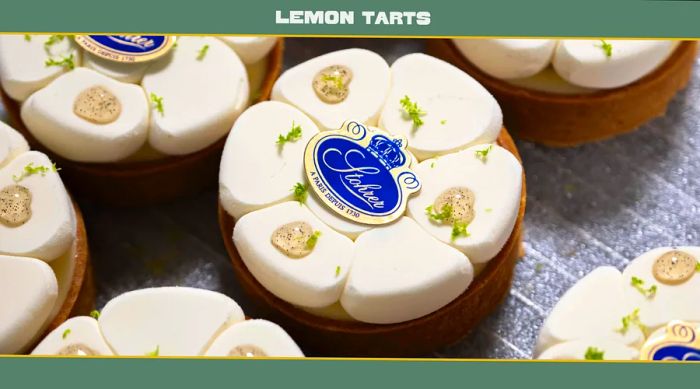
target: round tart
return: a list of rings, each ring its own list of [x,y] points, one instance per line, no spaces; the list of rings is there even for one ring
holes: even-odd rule
[[[87,239],[84,224],[79,210],[66,191],[53,164],[46,155],[36,151],[30,151],[27,143],[19,133],[0,121],[0,318],[0,354],[24,353],[46,331],[53,330],[70,316],[88,311],[94,299],[94,288],[89,267]]]
[[[700,344],[693,344],[700,327],[700,247],[664,247],[648,251],[630,262],[622,272],[611,266],[599,267],[580,280],[562,296],[545,321],[540,332],[535,354],[539,359],[594,359],[617,360],[643,359],[647,360],[664,359],[700,359]],[[679,355],[671,355],[667,346],[688,348]]]
[[[111,300],[97,317],[80,316],[68,320],[45,337],[32,352],[33,355],[111,356],[154,356],[265,357],[304,357],[303,353],[289,335],[279,325],[263,320],[246,320],[243,311],[235,301],[222,294],[207,290],[184,287],[158,287],[127,292]]]
[[[78,46],[71,36],[8,35],[0,37],[0,78],[3,99],[12,122],[35,147],[45,152],[63,168],[63,178],[73,191],[114,205],[138,205],[159,202],[194,193],[216,182],[216,170],[225,137],[238,116],[249,104],[267,99],[282,66],[283,40],[275,38],[197,37],[180,37],[167,54],[147,62],[121,63],[99,57]]]
[[[260,103],[244,111],[229,135],[221,161],[219,215],[222,235],[240,282],[272,319],[282,324],[307,349],[325,355],[418,355],[458,341],[501,302],[508,290],[519,248],[525,201],[524,177],[515,144],[502,127],[500,109],[494,98],[471,77],[450,64],[424,54],[410,54],[396,60],[391,67],[377,54],[363,49],[348,49],[323,55],[285,71],[273,88],[273,101]],[[348,192],[368,207],[349,205],[349,196],[331,195],[340,185],[324,193],[311,166],[327,166],[340,175]],[[387,171],[395,175],[400,191],[396,194],[372,179]],[[362,209],[378,209],[372,217]],[[340,157],[339,149],[352,147]],[[344,145],[328,146],[341,139]]]
[[[665,113],[668,104],[675,94],[687,84],[695,58],[697,43],[688,41],[604,40],[489,39],[456,39],[452,40],[428,40],[428,52],[454,64],[470,74],[494,95],[502,107],[506,126],[518,137],[551,146],[564,147],[608,138],[631,131],[648,121]]]

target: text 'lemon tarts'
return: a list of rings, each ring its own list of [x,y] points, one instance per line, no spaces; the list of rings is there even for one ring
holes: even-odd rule
[[[240,113],[251,103],[267,99],[274,81],[280,73],[282,58],[282,39],[251,37],[223,37],[103,35],[0,35],[0,77],[5,105],[14,124],[34,146],[46,151],[64,169],[63,174],[69,187],[80,193],[117,205],[147,204],[197,192],[216,181],[216,169],[225,137]]]
[[[220,167],[220,221],[223,236],[237,275],[247,290],[306,347],[327,355],[413,355],[428,352],[461,339],[482,318],[499,304],[508,288],[519,246],[525,194],[523,173],[516,148],[501,123],[501,110],[493,97],[472,78],[450,64],[424,54],[410,54],[396,60],[390,67],[378,54],[362,49],[348,49],[323,55],[289,69],[276,81],[270,101],[252,106],[241,115],[228,137]]]
[[[235,301],[222,294],[207,290],[184,287],[160,287],[127,292],[111,300],[100,313],[72,318],[64,323],[44,338],[32,352],[33,355],[92,356],[197,356],[220,357],[304,357],[303,353],[289,335],[280,326],[265,320],[246,320],[243,311]]]
[[[696,42],[663,40],[490,39],[428,40],[429,52],[453,63],[470,74],[494,94],[503,109],[505,125],[520,138],[553,146],[569,146],[607,138],[633,130],[653,118],[664,114],[668,103],[688,82],[696,51]]]
[[[71,314],[83,312],[92,302],[92,295],[85,228],[79,210],[64,188],[56,167],[44,153],[29,150],[28,144],[20,134],[0,121],[0,354],[11,354],[25,352],[45,330],[51,330],[67,319]]]
[[[610,266],[599,267],[579,281],[563,295],[544,322],[537,344],[536,355],[539,359],[650,360],[700,360],[700,344],[697,340],[700,330],[700,247],[664,247],[648,251],[630,262],[622,272]]]

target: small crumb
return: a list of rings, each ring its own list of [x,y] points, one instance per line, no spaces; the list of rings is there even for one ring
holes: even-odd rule
[[[538,263],[535,264],[535,268],[534,268],[536,273],[540,273],[543,270],[544,266],[543,264],[538,262]]]

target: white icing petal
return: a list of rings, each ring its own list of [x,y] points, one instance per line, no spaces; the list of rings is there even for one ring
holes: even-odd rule
[[[157,150],[167,154],[178,155],[193,153],[212,144],[227,134],[238,116],[248,104],[249,94],[249,83],[245,67],[236,54],[221,40],[211,37],[187,37],[178,38],[178,46],[166,57],[149,66],[143,78],[142,84],[149,97],[153,93],[163,99],[163,114],[153,107],[151,111],[151,130],[149,134],[149,142]],[[205,55],[199,55],[207,44]]]
[[[438,158],[424,161],[415,168],[416,175],[420,178],[422,185],[421,191],[410,198],[408,205],[408,214],[418,222],[423,228],[441,241],[452,245],[466,254],[474,264],[488,261],[498,254],[511,234],[519,211],[522,185],[522,167],[516,158],[508,151],[500,146],[484,144],[471,147],[465,150]],[[435,201],[444,191],[457,187],[467,187],[474,195],[474,218],[469,224],[467,229],[469,236],[452,239],[452,223],[436,223],[426,213],[426,207],[433,205]],[[489,150],[485,158],[478,158],[475,152]]]
[[[229,135],[223,153],[220,170],[220,198],[223,208],[236,219],[251,211],[292,198],[294,184],[306,182],[303,167],[304,150],[310,138],[318,133],[318,128],[305,114],[290,105],[278,102],[263,102],[251,107],[240,116]],[[287,142],[283,145],[277,144],[278,135],[286,136],[294,124],[301,127],[302,132],[299,140]]]
[[[557,344],[547,349],[538,356],[537,359],[546,360],[585,360],[586,351],[590,348],[594,348],[604,353],[602,358],[609,361],[622,360],[635,360],[639,358],[639,350],[628,346],[614,340],[606,339],[586,339],[584,340],[575,340]]]
[[[144,144],[148,130],[148,102],[141,87],[117,81],[92,70],[84,68],[78,68],[59,77],[48,86],[32,95],[23,105],[21,111],[22,119],[31,133],[40,142],[54,152],[70,160],[85,162],[111,162],[123,159],[137,151]],[[118,117],[110,123],[102,124],[95,123],[77,115],[74,111],[75,100],[81,93],[92,87],[102,87],[115,96],[121,105],[121,111]]]
[[[632,323],[624,334],[621,330],[622,324],[621,319],[634,311],[635,307],[626,300],[624,280],[621,273],[613,267],[606,266],[597,268],[580,280],[564,294],[552,310],[542,326],[537,344],[536,354],[558,343],[574,340],[587,339],[608,339],[625,345],[639,346],[644,336],[637,326]]]
[[[265,355],[249,355],[252,356],[275,357],[303,357],[304,355],[292,338],[277,324],[264,320],[248,320],[231,326],[215,339],[205,354],[207,356],[226,356],[230,355],[231,351],[238,347],[240,351],[245,352],[252,346]],[[245,355],[234,355],[237,356],[247,356]],[[235,350],[233,354],[238,354]]]
[[[222,294],[206,290],[182,287],[163,287],[138,290],[125,293],[113,299],[104,307],[98,321],[105,339],[117,355],[126,355],[141,356],[158,351],[159,356],[190,356],[202,354],[216,335],[232,324],[244,320],[243,312],[236,302]]]
[[[93,355],[110,356],[114,354],[103,338],[97,321],[91,317],[79,316],[68,320],[54,330],[41,341],[31,353],[33,355]],[[72,348],[83,348],[80,352],[67,352]],[[88,354],[84,348],[88,348],[93,354]]]
[[[30,150],[28,144],[22,135],[11,127],[0,121],[0,169],[9,163],[9,162],[20,154]]]
[[[80,65],[80,54],[77,47],[69,36],[66,36],[55,44],[45,47],[46,42],[50,36],[46,35],[31,35],[28,40],[22,35],[0,35],[0,83],[9,96],[18,101],[23,101],[33,93],[47,85],[56,77],[65,72],[67,68],[60,66],[47,66],[46,61],[51,58],[59,60],[63,57],[68,57],[73,54],[75,67]]]
[[[420,160],[453,152],[475,144],[494,142],[502,128],[502,114],[498,104],[488,91],[468,75],[451,64],[427,55],[417,53],[400,57],[391,67],[392,83],[389,95],[382,112],[379,125],[391,133],[407,137],[409,150]],[[400,101],[407,96],[426,114],[421,117],[423,124],[417,127],[405,111]]]
[[[0,319],[0,354],[11,354],[21,352],[37,337],[44,326],[53,308],[58,293],[57,282],[53,272],[47,264],[37,259],[7,256],[0,255]]]
[[[514,79],[528,77],[536,74],[549,65],[557,41],[548,39],[453,39],[454,44],[466,58],[483,71],[494,77],[502,79]]]
[[[16,185],[27,188],[31,194],[31,216],[27,222],[19,226],[13,227],[0,223],[0,253],[34,257],[47,261],[53,260],[68,250],[75,238],[76,230],[75,214],[69,197],[63,185],[57,172],[53,171],[51,162],[46,155],[35,151],[30,151],[20,155],[0,171],[0,190]],[[17,180],[24,170],[31,163],[34,168],[45,167],[47,171],[43,173],[36,173]]]
[[[247,214],[236,222],[233,234],[233,240],[243,261],[254,276],[265,288],[278,297],[293,304],[310,307],[325,307],[337,301],[341,293],[353,256],[354,246],[352,241],[324,224],[305,207],[294,201],[289,201]],[[291,222],[307,222],[313,230],[322,232],[316,244],[309,254],[301,258],[290,258],[272,244],[271,237],[277,228]]]
[[[390,84],[390,73],[388,65],[384,59],[376,53],[362,49],[347,49],[326,54],[312,59],[298,65],[284,72],[274,85],[272,93],[272,99],[287,102],[297,107],[313,118],[322,130],[337,129],[347,120],[356,120],[370,126],[376,125],[382,107],[386,99]],[[325,68],[334,65],[341,65],[349,68],[352,73],[352,79],[347,85],[349,92],[345,101],[333,104],[324,102],[317,95],[313,87],[313,80],[317,73]]]
[[[244,64],[253,64],[263,59],[272,49],[279,39],[275,37],[256,37],[234,36],[223,36],[219,38],[229,45],[238,55]]]
[[[559,75],[572,84],[592,88],[615,88],[625,86],[638,80],[651,72],[664,62],[676,47],[676,42],[669,40],[608,40],[604,41],[611,46],[611,55],[607,56],[601,40],[561,40],[556,49],[553,60],[553,66]]]
[[[341,300],[342,307],[354,318],[364,322],[382,324],[402,322],[424,316],[441,308],[465,291],[473,279],[473,268],[466,256],[453,248],[440,242],[429,235],[410,218],[404,217],[393,223],[375,228],[361,234],[356,240],[355,257]]]
[[[149,64],[149,62],[132,63],[125,63],[113,61],[96,56],[90,53],[84,52],[83,57],[83,65],[86,67],[119,81],[127,83],[140,83]]]
[[[693,322],[700,322],[700,273],[696,272],[687,281],[674,285],[665,284],[654,277],[653,270],[654,262],[662,255],[674,249],[669,247],[663,247],[646,252],[629,263],[623,273],[623,280],[625,287],[625,295],[632,305],[639,308],[640,321],[651,329],[658,328],[673,320],[681,320]],[[643,281],[642,288],[647,289],[655,285],[657,290],[653,297],[647,297],[631,285],[632,277],[636,277]],[[675,249],[688,253],[700,261],[700,247],[680,247]]]

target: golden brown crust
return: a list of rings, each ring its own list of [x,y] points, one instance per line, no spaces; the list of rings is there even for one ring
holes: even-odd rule
[[[273,295],[258,282],[243,263],[232,240],[234,219],[219,206],[219,220],[221,232],[237,278],[246,292],[257,304],[263,317],[273,320],[285,328],[308,354],[319,354],[325,356],[351,356],[364,357],[387,356],[414,356],[423,355],[459,341],[486,316],[496,309],[508,293],[516,261],[520,252],[522,226],[526,203],[525,177],[523,173],[523,183],[519,213],[513,230],[508,240],[498,255],[489,262],[464,293],[444,307],[424,317],[401,323],[382,325],[334,320],[317,316],[297,308]],[[520,159],[516,146],[507,131],[503,128],[497,142]]]
[[[566,95],[526,89],[488,75],[479,69],[464,57],[451,40],[441,39],[428,39],[427,44],[429,53],[453,64],[468,73],[491,92],[498,101],[503,111],[505,126],[517,137],[555,147],[565,147],[608,138],[631,131],[650,120],[665,113],[667,105],[676,93],[685,87],[689,79],[697,48],[697,41],[682,41],[669,59],[653,72],[633,83],[623,87],[586,94],[576,94]]]
[[[180,197],[197,193],[208,187],[214,187],[218,178],[218,167],[226,136],[201,151],[182,156],[173,156],[152,161],[113,163],[84,163],[71,161],[54,154],[35,139],[21,121],[19,109],[20,105],[11,99],[2,90],[2,100],[6,107],[11,124],[22,133],[34,149],[44,152],[62,169],[61,174],[63,180],[73,193],[86,196],[108,204],[122,206],[145,205],[168,201]],[[281,37],[268,56],[267,72],[255,103],[269,99],[274,83],[281,73],[283,60],[284,43]]]

